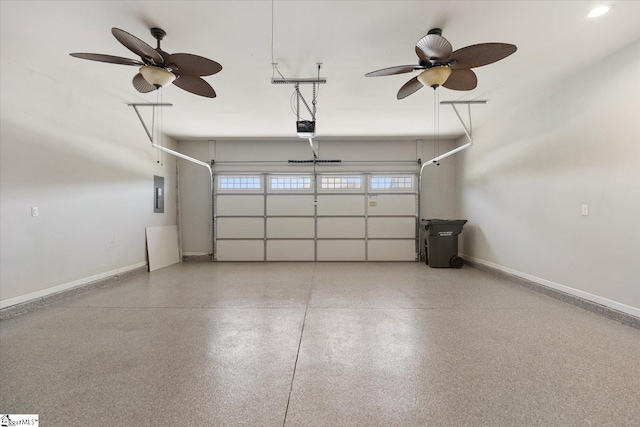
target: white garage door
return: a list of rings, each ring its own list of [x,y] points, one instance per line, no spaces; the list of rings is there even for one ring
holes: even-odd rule
[[[416,260],[417,224],[417,177],[412,174],[340,174],[258,174],[216,175],[215,224],[215,260],[220,261],[410,261]]]

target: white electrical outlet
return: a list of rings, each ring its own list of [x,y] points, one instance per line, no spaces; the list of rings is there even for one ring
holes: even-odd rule
[[[31,207],[31,215],[32,217],[36,217],[40,214],[39,213],[38,207]]]
[[[582,204],[581,207],[581,215],[584,216],[588,216],[589,214],[589,208],[588,204]]]

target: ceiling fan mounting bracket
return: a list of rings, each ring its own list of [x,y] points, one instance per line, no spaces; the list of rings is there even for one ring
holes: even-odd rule
[[[442,35],[442,29],[438,28],[434,28],[430,30],[429,29],[428,35],[434,34],[437,35]]]
[[[155,107],[170,107],[174,105],[170,103],[129,103],[126,105],[133,107],[152,145],[155,145],[152,132],[153,132],[153,128],[154,124],[152,124],[152,128],[150,132],[137,107],[152,107],[153,111],[153,117],[155,117]]]
[[[157,41],[163,40],[166,35],[166,33],[163,29],[155,27],[150,29],[151,34]]]

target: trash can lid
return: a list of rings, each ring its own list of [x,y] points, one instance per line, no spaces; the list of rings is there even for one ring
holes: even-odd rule
[[[459,220],[461,219],[453,220],[431,219],[422,219],[421,222],[427,225],[434,224],[432,225],[442,224],[446,224],[463,225],[468,222],[466,221],[468,220]]]
[[[420,222],[421,227],[427,229],[431,226],[436,226],[440,225],[445,226],[462,226],[467,223],[467,220],[451,220],[433,219],[429,219],[425,220],[423,218]]]

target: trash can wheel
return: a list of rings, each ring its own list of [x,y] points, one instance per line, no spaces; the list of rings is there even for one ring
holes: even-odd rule
[[[453,256],[450,260],[450,262],[449,263],[452,268],[460,269],[464,265],[464,261],[461,257],[455,256]]]

